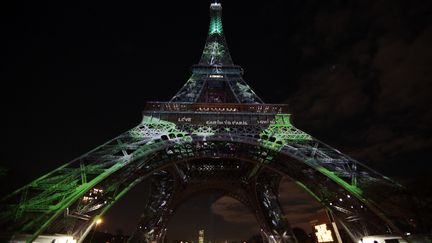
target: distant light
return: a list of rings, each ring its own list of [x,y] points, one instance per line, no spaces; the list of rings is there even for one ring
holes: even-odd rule
[[[350,198],[350,195],[347,195],[347,198]]]
[[[407,232],[406,235],[409,236],[412,234],[409,232]]]
[[[218,74],[210,74],[209,77],[212,78],[222,78],[225,76]]]
[[[100,218],[99,217],[96,221],[96,225],[98,225],[102,223],[102,219]]]
[[[329,205],[334,205],[331,203],[329,203]]]
[[[338,200],[342,202],[344,200],[341,198]]]
[[[315,230],[316,230],[315,234],[317,238],[318,242],[333,242],[332,233],[332,231],[327,229],[327,225],[325,224],[322,224],[314,226]]]

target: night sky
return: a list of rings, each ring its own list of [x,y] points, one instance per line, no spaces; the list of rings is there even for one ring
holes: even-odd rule
[[[407,186],[431,201],[432,184],[429,179],[432,171],[432,162],[429,156],[432,146],[432,0],[333,0],[321,1],[315,0],[267,1],[257,2],[237,0],[222,2],[224,30],[233,61],[245,69],[245,80],[266,103],[289,103],[295,126]],[[17,188],[103,143],[138,124],[145,101],[168,101],[190,76],[190,65],[198,63],[207,33],[209,0],[189,1],[145,1],[129,2],[115,1],[83,2],[13,1],[1,7],[2,65],[1,77],[2,153],[0,176],[2,195]],[[235,200],[212,194],[203,194],[185,203],[172,219],[168,231],[169,239],[196,239],[198,228],[204,228],[208,240],[246,239],[259,230],[252,216]],[[135,225],[143,205],[139,186],[123,198],[107,216],[101,228],[115,233],[117,228],[129,233]],[[294,224],[302,228],[318,205],[287,180],[281,187],[282,200]]]

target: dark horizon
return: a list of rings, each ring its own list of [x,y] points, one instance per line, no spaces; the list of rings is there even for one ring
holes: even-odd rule
[[[424,0],[411,3],[402,0],[390,1],[348,1],[334,0],[327,2],[309,1],[272,1],[253,5],[245,1],[234,2],[222,1],[224,31],[234,64],[243,66],[245,72],[244,79],[266,103],[289,103],[295,126],[348,155],[407,186],[430,202],[432,185],[429,179],[432,169],[429,152],[432,147],[432,113],[431,104],[432,78],[432,2]],[[208,1],[189,1],[173,4],[161,2],[123,4],[105,1],[98,3],[89,3],[29,2],[25,4],[12,3],[4,9],[2,25],[6,42],[2,80],[8,84],[2,97],[3,125],[6,134],[2,151],[5,156],[0,163],[2,194],[6,194],[109,140],[139,123],[145,101],[167,101],[183,86],[190,74],[190,66],[199,61],[208,28]],[[202,216],[208,216],[207,227],[221,228],[227,231],[237,228],[243,231],[254,231],[256,226],[241,209],[224,208],[221,202],[211,209],[218,199],[211,195],[190,201],[174,216],[175,226],[191,235]],[[101,225],[114,234],[116,228],[133,227],[136,223],[127,220],[137,213],[128,208],[139,208],[139,194],[127,194],[121,203],[124,207],[110,212],[106,223]],[[299,191],[296,195],[299,199],[291,212],[300,211],[306,215],[317,207]],[[237,209],[245,219],[239,222],[230,216]],[[180,218],[192,212],[196,213],[185,223]],[[118,223],[111,223],[111,218],[119,219]],[[172,237],[176,237],[182,232],[175,232]]]

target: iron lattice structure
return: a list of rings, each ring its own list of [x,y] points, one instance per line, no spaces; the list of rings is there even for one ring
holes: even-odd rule
[[[205,191],[217,191],[239,200],[255,215],[264,239],[269,242],[296,242],[279,202],[278,189],[281,176],[288,176],[334,214],[338,224],[347,230],[354,240],[366,235],[391,232],[400,234],[407,229],[408,215],[403,212],[402,195],[406,192],[402,186],[293,126],[286,104],[265,104],[244,81],[242,68],[233,64],[225,40],[221,18],[222,7],[218,2],[210,5],[210,26],[206,43],[199,64],[193,66],[191,78],[169,102],[148,102],[144,110],[142,122],[137,126],[93,150],[24,186],[1,200],[0,223],[3,239],[11,239],[19,235],[25,235],[30,242],[42,234],[47,235],[58,233],[67,234],[81,242],[98,219],[120,198],[132,188],[145,179],[151,181],[147,203],[138,226],[130,240],[134,242],[162,242],[169,218],[183,201],[196,194]]]

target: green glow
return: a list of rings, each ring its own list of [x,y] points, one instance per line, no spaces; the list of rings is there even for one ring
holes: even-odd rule
[[[8,195],[4,196],[0,201],[5,201],[15,195],[19,193],[21,193],[26,189],[27,189],[31,187],[37,186],[39,182],[40,182],[57,172],[62,170],[73,163],[73,161],[71,161],[52,171],[40,177],[29,184],[18,189]]]
[[[292,142],[298,141],[311,140],[311,136],[296,128],[292,124],[290,120],[290,114],[277,114],[274,118],[270,125],[264,130],[260,134],[260,138],[266,136],[269,139],[262,139],[258,139],[263,147],[271,149],[275,151],[280,151],[285,144]],[[269,140],[272,136],[275,140],[273,142]]]
[[[43,225],[41,225],[37,231],[33,233],[34,234],[25,241],[31,242],[37,238],[37,236],[41,234],[58,216],[64,212],[64,210],[81,197],[90,189],[116,171],[123,167],[123,163],[119,163],[114,165],[88,183],[80,185],[79,187],[66,198],[59,203],[55,210],[55,211]]]
[[[276,115],[274,121],[275,119],[275,124],[272,125],[276,127],[281,126],[287,126],[292,127],[292,124],[290,120],[290,115],[288,114],[282,114],[280,115]]]
[[[333,172],[321,166],[318,166],[316,169],[331,179],[351,193],[359,198],[361,198],[362,191],[360,188],[350,184],[344,180],[340,178]]]
[[[209,35],[217,34],[220,35],[223,33],[221,17],[220,14],[214,14],[216,15],[212,16],[210,22]]]

